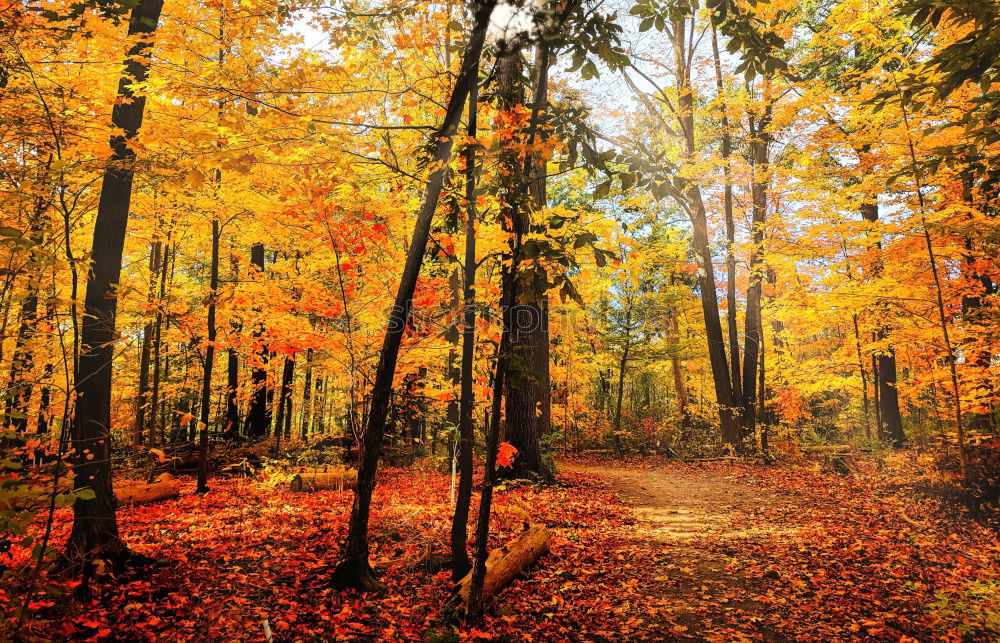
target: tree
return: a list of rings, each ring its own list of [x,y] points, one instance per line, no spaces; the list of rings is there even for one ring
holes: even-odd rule
[[[463,290],[462,350],[460,375],[461,391],[460,395],[458,452],[460,476],[451,531],[451,562],[453,579],[458,580],[467,574],[471,567],[467,549],[468,523],[473,481],[473,453],[475,433],[474,416],[475,399],[473,386],[475,349],[476,293],[475,285],[477,261],[476,254],[476,145],[470,142],[465,151],[465,189],[466,209]],[[477,80],[471,86],[468,100],[467,135],[474,140],[477,134],[478,96],[478,63],[472,72]]]
[[[139,0],[130,13],[128,35],[139,37],[129,50],[118,89],[119,100],[112,111],[112,125],[122,131],[110,139],[112,153],[103,177],[91,252],[92,265],[87,281],[78,370],[75,376],[76,398],[72,437],[75,459],[73,471],[77,487],[90,487],[95,497],[75,502],[73,527],[66,548],[66,555],[73,562],[86,564],[99,557],[121,562],[128,550],[119,537],[115,510],[116,504],[111,487],[111,391],[117,297],[114,291],[119,281],[122,255],[128,221],[136,152],[128,145],[141,127],[146,98],[133,92],[134,84],[146,81],[152,44],[148,37],[155,31],[163,4],[162,0]]]
[[[435,213],[447,165],[450,159],[456,132],[471,88],[477,81],[479,60],[484,46],[489,20],[495,6],[495,0],[485,0],[473,6],[473,21],[459,73],[449,99],[443,121],[435,132],[431,171],[424,186],[424,199],[418,214],[394,304],[389,314],[378,366],[373,383],[369,415],[362,445],[358,480],[348,533],[343,552],[332,579],[335,586],[352,587],[368,591],[382,591],[386,587],[374,577],[368,558],[368,527],[371,497],[375,485],[379,454],[383,437],[400,343],[408,325],[413,296],[420,270],[432,220]]]

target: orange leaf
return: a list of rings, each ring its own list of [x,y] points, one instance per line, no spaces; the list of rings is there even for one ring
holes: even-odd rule
[[[503,442],[499,447],[497,458],[497,462],[500,466],[508,468],[512,466],[514,457],[517,453],[517,450],[514,446],[507,442]]]

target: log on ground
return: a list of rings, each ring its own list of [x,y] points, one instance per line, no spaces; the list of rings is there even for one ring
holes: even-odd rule
[[[180,493],[179,483],[169,474],[162,474],[156,481],[149,483],[122,483],[114,485],[114,491],[119,506],[126,506],[146,504],[179,497]]]
[[[324,471],[308,471],[297,474],[291,479],[290,488],[294,492],[307,492],[323,490],[332,490],[353,489],[357,483],[357,471],[352,469],[337,469],[331,468]]]
[[[502,547],[491,551],[486,562],[486,573],[483,586],[483,603],[487,603],[520,574],[548,551],[551,531],[544,524],[534,524]],[[471,571],[456,584],[447,605],[459,615],[463,616],[467,613],[470,593],[472,572]]]

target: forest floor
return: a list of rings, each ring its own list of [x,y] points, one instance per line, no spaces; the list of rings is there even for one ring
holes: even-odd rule
[[[897,474],[870,466],[848,477],[824,472],[815,464],[764,467],[735,462],[686,464],[656,459],[601,460],[579,458],[562,462],[558,483],[549,486],[511,485],[497,493],[492,547],[522,530],[524,512],[553,529],[551,552],[509,587],[477,629],[456,628],[441,616],[451,585],[448,572],[429,573],[410,563],[425,551],[446,552],[451,514],[449,477],[433,470],[391,469],[381,473],[373,502],[372,557],[383,569],[389,593],[377,597],[333,590],[327,585],[350,510],[351,492],[292,493],[287,489],[288,471],[273,468],[255,478],[214,479],[209,495],[193,495],[193,480],[185,480],[180,499],[119,510],[119,526],[128,545],[154,562],[97,583],[91,604],[39,592],[34,601],[26,639],[265,641],[265,623],[276,641],[341,640],[499,640],[570,641],[697,640],[995,640],[1000,634],[1000,544],[994,531],[973,521],[953,505],[913,493]],[[56,515],[54,542],[64,541],[72,512],[60,509]],[[11,551],[10,569],[25,564],[25,552]],[[46,578],[53,591],[63,582]]]

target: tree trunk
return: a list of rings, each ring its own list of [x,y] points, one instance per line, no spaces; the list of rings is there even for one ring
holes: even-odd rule
[[[265,437],[271,424],[271,407],[269,401],[269,391],[267,373],[267,367],[269,360],[269,350],[265,347],[260,347],[260,354],[261,365],[252,367],[251,376],[252,396],[250,407],[247,414],[244,432],[247,436],[258,440]],[[255,243],[251,249],[251,263],[256,269],[259,275],[263,276],[265,265],[265,250],[263,244]],[[254,337],[258,339],[263,336],[264,330],[262,325],[254,330]]]
[[[621,413],[627,362],[629,354],[630,344],[630,340],[627,336],[619,364],[619,369],[617,398],[613,426],[616,432],[621,429]],[[630,328],[630,317],[631,309],[626,312],[626,329]]]
[[[868,387],[865,367],[861,347],[858,319],[857,314],[852,314],[853,325],[855,336],[856,350],[859,364],[859,368],[862,385],[863,411],[863,420],[866,432],[866,436],[871,440],[872,436],[870,417],[870,404],[868,394]]]
[[[770,135],[767,131],[771,120],[771,105],[769,95],[770,77],[765,74],[762,86],[762,99],[765,103],[762,114],[756,119],[751,115],[749,119],[750,133],[750,159],[753,170],[752,185],[752,241],[753,245],[749,269],[749,285],[746,298],[745,325],[745,340],[742,391],[743,402],[742,413],[742,431],[744,436],[751,437],[755,435],[757,415],[757,371],[760,346],[762,272],[764,253],[764,229],[768,204],[769,164],[769,151]]]
[[[550,473],[543,464],[539,447],[540,425],[538,411],[543,398],[542,379],[547,381],[548,359],[541,370],[537,368],[541,360],[536,354],[541,336],[547,337],[547,321],[543,317],[540,301],[544,293],[535,292],[535,276],[527,269],[520,269],[513,277],[516,282],[514,288],[519,295],[515,301],[512,319],[514,325],[510,330],[511,352],[506,379],[505,402],[505,440],[516,448],[518,454],[512,467],[502,471],[502,476],[514,478],[548,477]],[[518,150],[511,147],[502,152],[500,161],[506,168],[501,193],[504,204],[501,216],[510,220],[518,248],[529,227],[529,214],[534,205],[530,187],[538,183],[532,180],[534,166],[530,154],[522,163]],[[499,109],[511,111],[525,104],[522,58],[519,49],[511,49],[498,62],[497,96]],[[546,96],[543,86],[547,81],[547,55],[544,46],[539,51],[534,97]],[[534,99],[527,143],[533,143],[544,104]]]
[[[307,440],[309,432],[311,415],[312,411],[311,401],[313,369],[312,365],[313,357],[313,348],[308,348],[306,355],[306,370],[303,389],[301,411],[301,438],[304,443]]]
[[[199,463],[197,493],[205,493],[209,490],[207,485],[208,465],[208,431],[212,378],[217,334],[216,321],[216,301],[218,296],[219,278],[219,263],[220,225],[218,219],[213,217],[211,230],[212,238],[212,253],[210,271],[210,289],[207,314],[207,339],[204,362],[201,396],[200,422],[198,426],[199,432]]]
[[[133,433],[133,444],[137,446],[144,443],[148,401],[151,354],[154,329],[153,321],[149,320],[144,326],[140,357],[138,387]],[[162,241],[156,240],[151,245],[149,265],[149,283],[147,293],[147,308],[152,308],[156,293],[156,284],[160,268],[160,256],[162,249]]]
[[[163,304],[165,296],[166,284],[168,271],[167,266],[170,256],[169,233],[168,234],[167,244],[163,246],[161,262],[160,279],[156,309],[153,325],[152,350],[152,365],[153,371],[150,407],[149,440],[151,444],[156,442],[156,429],[160,428],[160,442],[163,442],[162,437],[163,420],[160,415],[161,352],[162,340]]]
[[[486,436],[486,457],[476,532],[476,552],[470,577],[466,616],[467,620],[476,620],[481,616],[483,590],[488,565],[487,557],[490,516],[493,492],[496,480],[496,463],[499,439],[501,407],[512,347],[510,339],[516,298],[516,275],[520,248],[520,235],[514,235],[511,250],[511,267],[503,270],[501,281],[501,300],[502,322],[501,336],[494,377],[489,425]]]
[[[118,132],[109,140],[112,153],[103,177],[95,224],[91,254],[92,266],[87,282],[76,383],[76,403],[71,435],[75,458],[73,470],[76,488],[89,487],[96,493],[93,499],[73,502],[74,521],[66,549],[67,560],[82,565],[85,572],[94,558],[107,558],[119,562],[129,553],[118,533],[115,499],[112,488],[111,434],[111,395],[117,296],[114,290],[119,284],[134,172],[135,151],[127,144],[140,129],[146,98],[132,94],[132,85],[146,80],[152,43],[140,39],[129,51],[118,89],[119,98],[112,110],[112,124]],[[140,0],[131,11],[128,30],[129,35],[151,34],[156,29],[163,0]]]
[[[465,194],[467,213],[465,228],[462,346],[460,383],[461,382],[458,455],[460,473],[451,532],[451,556],[453,579],[457,580],[466,575],[471,568],[467,549],[469,512],[470,508],[473,477],[474,420],[473,415],[475,403],[473,384],[474,375],[476,303],[475,279],[476,275],[476,144],[469,144],[465,151]],[[471,72],[475,79],[469,88],[467,134],[471,138],[477,137],[478,91],[478,63]]]
[[[683,429],[688,425],[688,398],[680,361],[677,356],[675,348],[671,355],[671,364],[675,393],[677,398],[680,424]],[[677,316],[673,311],[668,313],[671,336],[675,343],[679,344],[679,326]]]
[[[409,319],[413,294],[419,274],[433,218],[441,192],[444,177],[466,100],[472,86],[477,80],[477,70],[489,22],[496,0],[483,0],[475,4],[473,25],[459,75],[449,100],[444,119],[435,136],[435,149],[431,164],[434,169],[427,178],[423,203],[418,214],[394,304],[387,321],[387,327],[374,380],[369,414],[361,451],[358,484],[354,499],[348,533],[341,560],[338,564],[332,579],[334,585],[365,590],[384,590],[385,586],[374,577],[369,561],[368,530],[371,497],[375,486],[379,454],[382,444],[399,347]]]
[[[899,406],[897,388],[897,372],[895,352],[891,345],[876,355],[877,365],[877,376],[874,380],[878,391],[877,396],[880,436],[884,432],[896,447],[901,446],[905,440]],[[863,218],[870,222],[878,222],[879,214],[878,204],[874,202],[863,203],[860,209]],[[881,242],[876,242],[876,250],[879,255],[875,260],[873,271],[874,276],[880,276],[883,268],[881,258]],[[876,331],[876,341],[883,341],[887,335],[887,330],[883,324],[878,324]],[[878,302],[879,313],[886,308],[882,302]]]
[[[532,336],[533,372],[535,378],[538,401],[537,426],[538,437],[548,434],[551,430],[551,395],[549,325],[549,301],[547,295],[543,294],[538,297],[539,317],[540,322]],[[553,56],[547,43],[543,41],[537,44],[535,50],[535,79],[532,105],[536,129],[543,127],[548,107],[548,87],[549,71]],[[547,161],[540,155],[530,154],[526,163],[529,169],[529,193],[532,210],[537,212],[547,207]]]
[[[12,429],[22,434],[26,432],[28,427],[28,411],[33,389],[33,372],[34,366],[33,351],[30,343],[35,334],[38,321],[39,292],[41,277],[41,268],[39,261],[43,237],[44,200],[37,199],[28,239],[32,242],[31,257],[26,267],[28,274],[27,291],[21,305],[20,322],[15,340],[15,347],[11,362],[10,388],[6,405],[6,421]]]
[[[353,489],[357,486],[358,473],[355,469],[336,468],[331,470],[305,472],[296,474],[290,482],[290,490],[294,492],[306,492],[324,490],[334,490]]]
[[[735,225],[733,211],[733,192],[730,160],[732,145],[726,104],[723,98],[721,117],[721,151],[724,164],[724,208],[727,244],[726,264],[727,276],[727,320],[730,351],[730,362],[733,405],[739,408],[742,404],[742,393],[737,312],[736,285],[736,265],[734,249],[735,239]],[[713,57],[716,76],[717,95],[724,97],[724,88],[716,30],[714,22],[711,27]]]
[[[698,274],[709,355],[723,440],[734,447],[738,446],[740,430],[734,413],[733,394],[729,367],[720,317],[711,248],[708,236],[706,212],[699,185],[689,182],[685,190],[693,232],[693,243],[699,269]],[[688,163],[693,162],[695,150],[695,139],[693,105],[693,97],[687,51],[685,20],[674,21],[674,51],[676,83],[679,91],[678,103],[679,111],[678,118],[683,136],[683,160]]]
[[[289,355],[285,360],[283,366],[279,402],[278,403],[278,412],[275,425],[275,435],[280,436],[283,432],[286,439],[290,439],[290,421],[292,410],[292,387],[294,376],[294,355]]]

